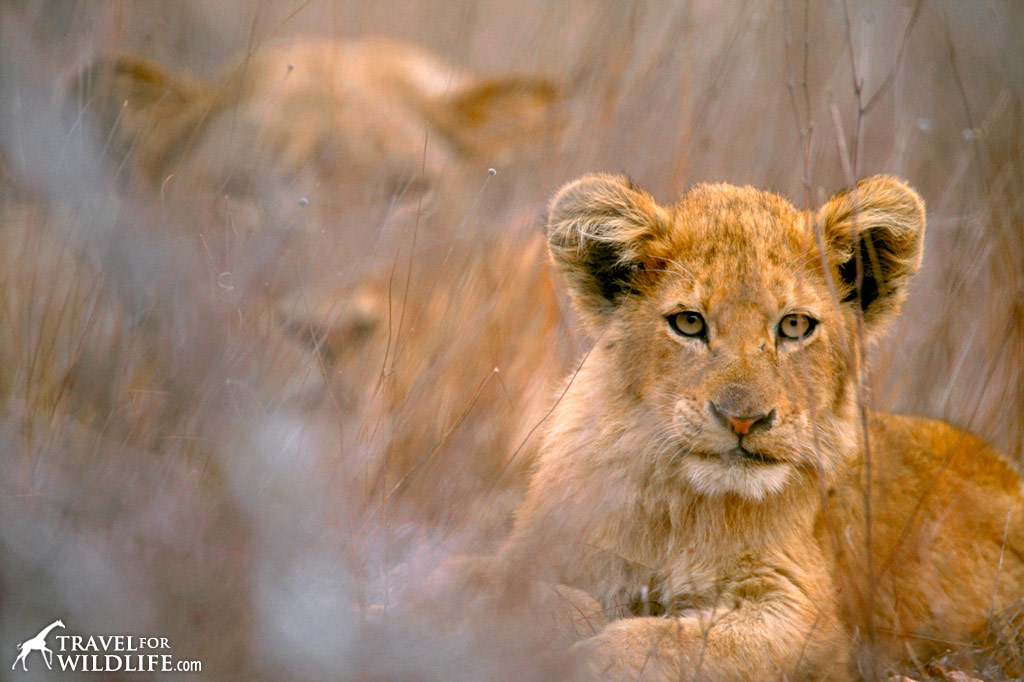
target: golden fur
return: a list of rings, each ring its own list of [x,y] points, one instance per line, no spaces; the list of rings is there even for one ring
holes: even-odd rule
[[[479,187],[491,166],[500,168],[554,132],[557,87],[543,78],[522,76],[482,77],[446,62],[418,46],[381,38],[346,42],[313,40],[254,49],[219,76],[200,81],[136,56],[102,56],[71,79],[68,98],[79,116],[94,125],[97,142],[132,182],[139,183],[179,216],[171,225],[188,226],[203,235],[203,252],[238,269],[247,255],[256,262],[247,266],[269,284],[260,292],[261,304],[269,297],[284,328],[303,333],[316,332],[336,346],[359,341],[359,331],[386,324],[389,313],[378,292],[358,291],[361,282],[392,267],[373,256],[405,247],[431,197],[443,192],[449,212],[461,186]],[[420,243],[445,243],[440,227],[433,224]],[[250,237],[254,231],[269,230],[261,241]],[[309,272],[329,272],[330,276],[313,279]]]
[[[205,82],[171,72],[145,59],[131,56],[102,57],[72,80],[71,100],[92,118],[116,159],[129,155],[136,176],[165,195],[177,191],[190,198],[194,193],[256,198],[280,193],[291,205],[302,196],[314,207],[330,204],[336,216],[364,192],[378,198],[383,193],[407,199],[433,188],[447,174],[472,161],[480,174],[509,160],[511,152],[550,130],[557,88],[545,79],[526,77],[483,78],[447,63],[415,45],[380,39],[349,42],[315,41],[268,47],[244,55],[236,66]]]
[[[124,177],[126,204],[142,199],[155,213],[139,246],[152,249],[167,237],[182,260],[172,277],[196,283],[202,296],[207,275],[215,278],[211,316],[222,315],[225,333],[268,358],[261,369],[268,401],[301,409],[306,420],[373,452],[362,459],[350,487],[374,504],[396,505],[419,499],[449,515],[474,511],[437,504],[439,486],[461,501],[479,488],[521,487],[529,462],[528,445],[510,461],[501,456],[472,458],[470,466],[448,467],[452,453],[477,449],[510,456],[529,428],[520,425],[537,419],[549,377],[559,375],[564,350],[542,343],[525,353],[507,325],[545,337],[563,322],[544,257],[545,243],[529,212],[487,215],[499,227],[466,240],[456,232],[481,214],[470,202],[493,166],[499,169],[502,196],[516,187],[502,169],[552,131],[557,91],[547,79],[525,76],[484,77],[453,65],[412,44],[380,39],[348,42],[313,40],[260,47],[240,57],[223,74],[199,81],[137,56],[105,56],[75,75],[68,89],[75,115]],[[176,383],[166,377],[167,354],[154,353],[133,375],[129,389],[140,403],[164,406]],[[502,505],[490,497],[491,516],[503,532],[514,497]],[[0,294],[24,289],[25,276],[0,277]],[[57,394],[67,386],[63,367],[52,362],[56,376],[46,384]],[[167,330],[148,324],[146,348],[156,347]],[[94,403],[84,403],[84,423],[94,423]],[[79,294],[71,308],[88,309],[89,297]],[[19,318],[49,321],[48,317],[19,310]],[[18,380],[0,371],[0,390]],[[500,262],[490,257],[494,251],[511,254]],[[104,354],[116,344],[97,342]]]
[[[589,175],[569,184],[553,199],[549,222],[549,248],[593,345],[554,408],[532,481],[500,560],[509,567],[543,564],[551,580],[583,591],[597,599],[605,628],[575,646],[591,672],[605,679],[845,679],[878,672],[869,666],[926,657],[983,634],[989,617],[1024,595],[1024,511],[1020,478],[1002,457],[976,438],[942,422],[896,415],[860,413],[858,395],[862,343],[877,339],[901,304],[908,280],[920,265],[925,219],[923,202],[911,188],[893,177],[874,176],[831,198],[815,216],[804,215],[779,196],[747,187],[699,185],[671,206],[662,206],[621,176]],[[782,335],[781,324],[792,313],[818,321],[809,334],[793,340]],[[683,310],[702,315],[704,334],[685,336],[669,322],[693,332],[700,325],[671,316]]]

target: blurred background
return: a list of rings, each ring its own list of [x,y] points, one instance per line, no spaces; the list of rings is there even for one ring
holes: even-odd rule
[[[60,617],[71,634],[130,633],[169,637],[176,658],[202,660],[201,679],[561,679],[566,661],[545,630],[523,612],[481,615],[470,631],[401,612],[403,599],[430,589],[427,576],[451,552],[484,552],[501,539],[527,474],[538,431],[561,382],[587,347],[546,262],[542,233],[547,200],[561,184],[589,170],[625,173],[666,204],[698,181],[723,181],[769,188],[812,210],[855,177],[891,172],[920,191],[929,209],[925,261],[898,324],[873,352],[869,399],[876,408],[939,417],[979,433],[1020,463],[1024,428],[1024,5],[1011,1],[843,2],[681,1],[675,2],[197,1],[130,3],[12,0],[0,6],[0,643],[13,661],[17,644]],[[23,679],[46,677],[38,659]]]

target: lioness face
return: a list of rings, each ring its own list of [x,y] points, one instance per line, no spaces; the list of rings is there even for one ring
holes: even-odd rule
[[[469,201],[466,188],[481,188],[491,166],[498,168],[530,156],[557,135],[559,90],[550,80],[531,76],[483,77],[453,65],[412,44],[382,39],[351,41],[300,40],[252,49],[221,76],[200,81],[135,56],[103,56],[68,80],[67,93],[73,118],[94,122],[95,142],[108,150],[116,172],[152,191],[151,199],[175,218],[160,222],[159,236],[168,227],[196,232],[205,270],[207,258],[226,279],[217,280],[234,301],[251,301],[254,316],[263,315],[268,301],[286,333],[312,346],[317,366],[325,356],[349,369],[338,373],[350,381],[371,363],[354,363],[361,354],[378,352],[368,333],[382,328],[390,341],[390,271],[406,248],[419,261],[426,253],[448,250]]]
[[[813,227],[788,201],[768,193],[725,185],[699,186],[667,209],[619,177],[589,176],[565,188],[554,201],[549,239],[553,256],[568,280],[578,310],[595,335],[597,346],[615,369],[607,378],[609,393],[627,395],[638,437],[650,439],[649,453],[704,495],[736,494],[754,500],[767,498],[801,476],[831,476],[850,453],[857,435],[853,375],[859,306],[869,336],[898,307],[907,277],[919,266],[924,207],[911,189],[891,178],[875,177],[861,183],[856,193],[836,195],[815,218],[823,229],[824,251],[819,250]],[[858,260],[854,243],[864,252]],[[855,201],[858,217],[851,221]],[[861,260],[860,287],[856,273]]]

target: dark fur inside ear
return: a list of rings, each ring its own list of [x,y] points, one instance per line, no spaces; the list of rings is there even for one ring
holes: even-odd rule
[[[925,222],[924,205],[917,193],[903,182],[888,176],[873,176],[859,182],[855,191],[841,192],[830,199],[817,215],[824,230],[828,259],[837,276],[841,301],[858,306],[870,330],[877,329],[897,311],[904,300],[909,279],[920,268]]]
[[[565,279],[577,309],[593,322],[602,321],[625,297],[636,293],[649,283],[658,262],[655,244],[666,228],[667,216],[651,197],[623,177],[604,175],[588,175],[564,187],[552,201],[548,229],[549,249],[555,262]]]
[[[636,280],[644,264],[635,262],[620,262],[620,255],[614,245],[606,243],[597,243],[591,247],[589,254],[589,267],[591,275],[605,300],[615,303],[621,296],[636,293]]]
[[[858,290],[858,256],[851,258],[839,266],[839,275],[841,281],[849,292],[841,299],[845,303],[858,303],[862,311],[866,311],[879,297],[879,284],[881,277],[877,257],[871,258],[874,249],[870,248],[871,241],[860,238],[858,242],[860,270],[860,285]]]

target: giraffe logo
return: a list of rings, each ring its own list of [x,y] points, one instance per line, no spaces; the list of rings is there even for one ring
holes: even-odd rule
[[[27,667],[26,660],[29,653],[36,650],[40,651],[47,668],[52,670],[52,666],[53,652],[47,647],[46,638],[50,631],[57,627],[64,628],[64,623],[58,619],[46,627],[34,637],[18,645],[19,653],[11,669],[14,670],[19,662],[22,664],[23,670],[27,672]]]

